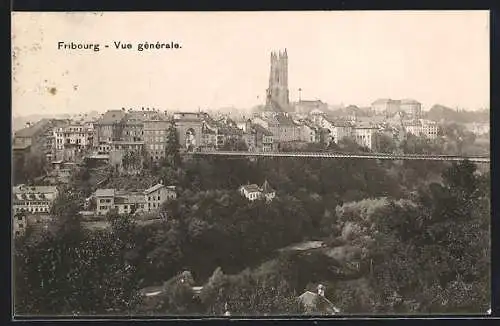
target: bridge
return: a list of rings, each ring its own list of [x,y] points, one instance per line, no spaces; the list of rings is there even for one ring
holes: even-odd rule
[[[367,159],[390,160],[404,160],[427,161],[460,161],[467,160],[476,163],[490,163],[490,156],[469,156],[447,155],[414,154],[401,154],[379,153],[350,153],[328,152],[261,152],[239,151],[197,151],[195,152],[187,152],[186,155],[201,156],[251,157],[293,157],[316,158],[328,158],[351,159]]]

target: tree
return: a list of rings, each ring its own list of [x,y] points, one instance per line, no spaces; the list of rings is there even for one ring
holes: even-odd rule
[[[221,149],[221,150],[228,151],[248,151],[248,147],[246,143],[243,139],[239,139],[229,138],[224,144]]]
[[[397,148],[397,144],[395,143],[394,138],[393,136],[386,133],[376,133],[374,137],[374,143],[377,145],[375,146],[377,151],[383,153],[392,153],[396,152]]]
[[[165,150],[165,156],[168,163],[172,168],[176,168],[180,167],[181,161],[180,152],[180,145],[178,132],[175,126],[175,122],[172,120],[167,130],[167,137],[166,135],[167,140]]]
[[[221,315],[225,312],[226,304],[232,315],[241,316],[261,315],[269,316],[297,314],[299,312],[296,295],[287,282],[280,277],[274,277],[268,274],[258,274],[249,270],[245,270],[237,275],[224,275],[219,267],[214,273],[207,284],[203,289],[201,295],[202,301],[206,308],[206,313],[213,315]]]

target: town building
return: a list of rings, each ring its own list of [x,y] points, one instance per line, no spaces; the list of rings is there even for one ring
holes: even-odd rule
[[[14,213],[20,213],[24,212],[34,214],[47,214],[49,213],[53,203],[59,193],[56,186],[37,186],[19,185],[13,187],[13,202],[12,207]]]
[[[304,121],[299,121],[297,124],[300,131],[300,133],[299,140],[303,142],[313,143],[317,143],[320,141],[320,137],[319,128],[312,123],[312,121],[302,120]]]
[[[50,161],[52,158],[52,142],[53,144],[51,128],[57,124],[57,120],[43,119],[33,124],[27,122],[26,127],[14,133],[13,141],[12,145],[14,157],[24,159],[26,162],[29,158],[30,154],[36,157],[43,157],[46,161]]]
[[[206,151],[211,151],[216,150],[217,146],[217,130],[215,126],[208,123],[204,122],[202,128],[202,133],[201,150]]]
[[[122,121],[123,125],[122,135],[116,140],[128,142],[144,142],[144,121],[148,119],[151,114],[156,114],[156,112],[150,111],[135,111],[129,110]]]
[[[323,112],[327,110],[328,108],[328,104],[323,102],[320,100],[299,100],[298,102],[294,103],[295,113],[302,114],[308,114],[314,110],[323,111]]]
[[[271,52],[270,65],[269,86],[266,92],[266,100],[265,111],[280,112],[290,112],[292,108],[289,101],[288,76],[288,55],[285,48],[284,52],[279,51],[279,53]]]
[[[174,119],[176,128],[178,132],[180,147],[181,145],[181,149],[188,150],[193,150],[200,146],[202,138],[203,120],[206,114],[199,112],[179,112],[174,114],[173,119]]]
[[[156,161],[160,159],[165,157],[165,151],[167,140],[168,129],[172,123],[163,118],[159,116],[154,118],[144,121],[144,140],[145,150],[148,154],[151,160]]]
[[[267,201],[272,201],[276,195],[274,190],[270,186],[266,179],[261,188],[255,184],[244,185],[239,188],[240,194],[249,200],[252,201],[260,199],[264,199]]]
[[[422,107],[421,103],[415,100],[411,99],[402,99],[400,102],[400,110],[406,114],[406,115],[412,119],[421,119],[422,117]]]
[[[348,121],[336,121],[334,122],[330,122],[330,128],[327,128],[330,130],[331,140],[338,144],[343,138],[348,137],[348,138],[352,137],[356,139],[356,134],[354,133],[354,129],[352,123]],[[329,125],[328,123],[324,123],[325,127]]]
[[[129,191],[110,189],[97,189],[93,195],[96,201],[96,215],[106,215],[111,209],[116,209],[119,215],[120,214],[144,213],[160,209],[162,203],[168,200],[176,199],[177,195],[175,186],[166,186],[160,183],[153,186],[143,191],[138,190],[134,191]]]
[[[243,138],[247,146],[249,151],[264,152],[272,152],[274,148],[274,138],[272,132],[258,124],[254,124],[248,119],[246,127],[246,131],[244,134]]]
[[[403,121],[403,124],[405,132],[418,136],[424,137],[430,139],[436,139],[438,134],[438,124],[433,121],[420,119],[418,120]]]
[[[353,134],[353,138],[358,145],[372,150],[375,146],[374,141],[374,136],[378,130],[378,128],[368,123],[357,123],[352,129]]]
[[[271,114],[263,114],[252,119],[253,123],[260,125],[269,130],[273,134],[273,138],[275,143],[299,141],[301,136],[300,126],[295,123],[292,118],[288,113],[273,113]]]
[[[54,160],[74,161],[78,155],[82,155],[92,148],[93,144],[94,131],[92,123],[68,123],[66,126],[57,126],[52,129],[52,154],[51,158]]]
[[[13,214],[13,230],[15,237],[23,236],[26,232],[27,226],[27,217],[25,214],[21,214],[17,213],[19,214]]]
[[[115,190],[116,189],[97,189],[94,194],[94,196],[96,200],[96,211],[97,215],[103,215],[107,214],[110,210],[114,208]]]
[[[322,121],[325,119],[326,115],[323,110],[315,109],[309,113],[309,117],[312,122],[316,125],[321,126]]]
[[[120,215],[125,214],[133,214],[136,212],[140,213],[144,211],[146,203],[144,193],[140,192],[136,192],[116,191],[114,199],[114,207]]]
[[[121,140],[123,130],[124,126],[124,120],[127,113],[123,110],[108,110],[99,120],[94,123],[94,147],[98,147],[103,144],[110,144],[114,140]]]
[[[177,196],[175,186],[166,186],[162,184],[157,184],[154,186],[149,188],[144,191],[145,199],[145,211],[152,211],[160,208],[162,203],[168,200],[176,199]]]
[[[371,104],[371,108],[374,113],[380,115],[392,115],[400,111],[401,102],[400,100],[386,99],[378,99]]]
[[[50,183],[48,184],[54,185],[61,184],[65,184],[69,183],[71,176],[72,172],[77,168],[77,164],[73,162],[64,162],[63,160],[51,161],[52,168],[47,174],[44,180]]]

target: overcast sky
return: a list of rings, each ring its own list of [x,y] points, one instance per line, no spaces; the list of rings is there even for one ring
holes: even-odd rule
[[[121,13],[117,12],[95,13],[13,13],[13,116],[19,116],[38,113],[55,113],[115,109],[146,106],[174,110],[192,110],[233,106],[246,108],[263,103],[268,84],[270,51],[287,48],[289,59],[289,84],[291,101],[298,100],[298,88],[302,88],[302,99],[320,99],[331,104],[367,106],[377,98],[413,98],[422,102],[425,110],[437,103],[452,107],[475,109],[489,106],[489,15],[487,11],[383,12],[277,12]],[[179,42],[183,49],[173,50],[162,49],[137,52],[136,43],[143,42]],[[58,41],[102,44],[99,52],[88,50],[58,50]],[[133,50],[114,50],[113,41],[134,43]]]

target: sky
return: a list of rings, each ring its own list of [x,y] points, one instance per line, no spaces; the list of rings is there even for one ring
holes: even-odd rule
[[[13,116],[98,111],[112,109],[150,107],[166,110],[188,111],[229,107],[248,108],[265,102],[265,93],[269,80],[270,51],[288,49],[290,101],[298,100],[298,89],[302,88],[302,99],[319,99],[330,104],[368,106],[378,98],[412,98],[421,102],[425,111],[435,104],[470,109],[489,108],[489,13],[485,11],[355,11],[344,12],[303,12],[104,12],[42,13],[16,12],[12,14],[13,84]],[[58,49],[58,42],[100,44],[100,51]],[[137,51],[137,43],[180,43],[181,49],[160,49]],[[114,42],[131,43],[134,49],[115,49]]]

